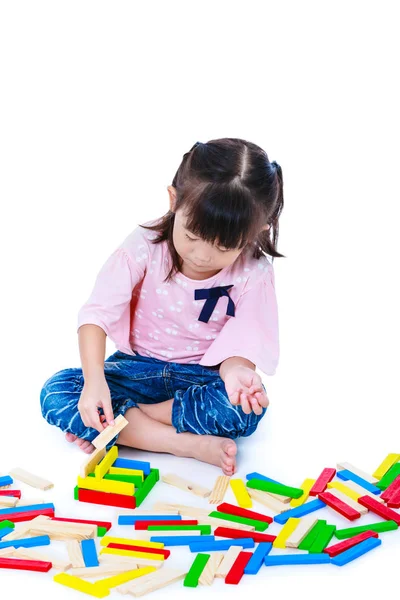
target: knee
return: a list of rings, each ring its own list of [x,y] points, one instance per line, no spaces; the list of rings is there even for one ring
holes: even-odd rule
[[[56,373],[45,382],[40,393],[40,404],[43,417],[51,424],[61,426],[62,416],[65,411],[66,406],[74,399],[77,403],[76,396],[78,392],[78,400],[82,386],[79,377],[75,372],[81,370],[75,369],[65,369]]]

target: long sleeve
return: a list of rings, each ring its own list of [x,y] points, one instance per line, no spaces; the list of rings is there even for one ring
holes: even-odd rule
[[[255,282],[254,286],[244,292],[237,302],[235,309],[235,316],[229,318],[216,338],[206,352],[199,363],[204,366],[216,366],[226,359],[233,356],[240,356],[251,361],[267,375],[274,375],[279,361],[279,330],[278,313],[273,266],[270,264],[268,270]]]

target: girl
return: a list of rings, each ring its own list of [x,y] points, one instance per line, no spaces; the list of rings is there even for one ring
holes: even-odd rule
[[[46,381],[41,392],[41,410],[45,419],[65,432],[68,442],[77,442],[85,453],[95,450],[91,442],[120,413],[130,422],[106,449],[116,443],[140,449],[195,458],[221,467],[225,475],[236,473],[236,437],[252,435],[266,411],[269,401],[256,366],[269,376],[275,373],[279,355],[278,316],[274,282],[273,257],[284,257],[277,252],[278,222],[283,206],[282,168],[258,146],[242,139],[222,138],[203,143],[197,142],[185,155],[169,188],[170,209],[162,218],[136,227],[106,261],[98,274],[91,296],[78,312],[78,337],[82,367],[59,371]],[[117,351],[105,360],[106,335],[115,343]]]

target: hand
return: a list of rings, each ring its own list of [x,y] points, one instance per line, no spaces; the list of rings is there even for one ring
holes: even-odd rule
[[[85,426],[94,428],[101,433],[106,426],[114,424],[114,417],[112,407],[110,391],[104,376],[85,381],[83,389],[78,404],[78,408],[83,422]],[[103,409],[104,415],[99,414],[99,408]]]
[[[226,373],[224,383],[230,401],[232,405],[236,405],[240,404],[244,413],[249,415],[252,411],[257,415],[262,414],[262,409],[269,405],[269,400],[262,386],[262,382],[260,376],[251,368],[243,366],[235,366]]]

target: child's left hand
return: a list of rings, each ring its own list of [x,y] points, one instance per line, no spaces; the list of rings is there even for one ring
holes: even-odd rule
[[[260,377],[253,369],[243,366],[235,366],[227,372],[224,382],[229,399],[232,405],[236,405],[240,404],[244,413],[249,415],[253,410],[256,415],[262,414],[262,409],[267,407],[269,403],[268,398],[262,386],[262,382]]]

